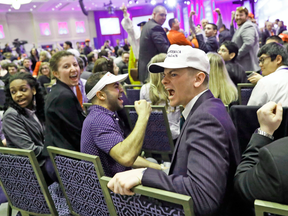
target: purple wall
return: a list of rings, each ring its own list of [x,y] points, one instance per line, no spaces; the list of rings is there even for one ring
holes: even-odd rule
[[[216,1],[215,8],[219,8],[221,11],[223,23],[229,30],[230,28],[231,16],[231,12],[236,10],[237,7],[242,6],[238,4],[233,4],[232,2],[218,3]]]
[[[100,49],[103,44],[104,44],[105,40],[110,40],[112,46],[116,46],[116,39],[119,39],[121,44],[121,41],[125,41],[123,40],[128,37],[128,35],[121,25],[121,22],[123,18],[123,12],[118,10],[113,13],[115,14],[108,14],[108,11],[94,11],[94,16],[96,28],[97,36],[94,40],[95,48],[96,48]],[[117,35],[106,35],[102,36],[100,27],[99,18],[108,18],[111,17],[118,17],[120,22],[120,26],[121,34]],[[140,16],[151,15],[153,10],[155,6],[149,5],[145,5],[147,6],[137,6],[132,8],[128,8],[128,13],[130,14],[130,18]],[[176,9],[172,10],[168,8],[167,11],[170,12],[174,12],[175,15],[175,10]]]

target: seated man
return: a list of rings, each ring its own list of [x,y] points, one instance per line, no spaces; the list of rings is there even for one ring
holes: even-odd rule
[[[247,83],[247,77],[243,67],[234,60],[237,58],[238,52],[238,47],[236,43],[229,41],[225,41],[225,42],[221,44],[221,46],[218,51],[218,54],[221,55],[221,56],[225,62],[225,65],[231,79],[235,85],[236,87],[238,83]]]
[[[288,187],[288,169],[287,165],[288,161],[288,138],[286,137],[273,142],[273,132],[279,127],[282,120],[282,106],[273,102],[269,102],[259,109],[257,112],[258,119],[260,127],[255,134],[253,134],[245,152],[243,153],[242,160],[237,169],[234,181],[234,187],[236,192],[246,204],[253,206],[255,199],[265,200],[284,204],[288,205],[288,199],[287,195]]]
[[[189,20],[190,28],[195,35],[199,44],[199,49],[203,50],[205,53],[212,52],[217,52],[218,48],[219,48],[219,44],[216,37],[218,28],[217,29],[217,25],[210,23],[206,24],[205,29],[205,36],[207,37],[207,41],[205,41],[203,36],[201,32],[201,29],[197,28],[197,30],[192,26],[195,26],[192,19],[192,16],[195,15],[195,11],[191,11]]]
[[[126,139],[120,120],[116,112],[117,111],[123,108],[123,100],[121,99],[123,90],[119,82],[123,81],[127,78],[128,74],[116,76],[109,72],[104,75],[100,71],[99,73],[93,74],[87,81],[85,88],[87,94],[87,98],[94,104],[91,106],[90,111],[83,124],[81,139],[81,152],[100,156],[100,158],[106,175],[111,177],[117,173],[122,171],[129,170],[131,166],[136,167],[150,167],[156,169],[161,169],[160,165],[148,161],[139,156],[142,146],[147,124],[151,111],[151,107],[149,103],[144,100],[142,100],[135,102],[135,108],[139,116],[134,129]]]
[[[121,56],[122,56],[122,60],[116,65],[119,67],[119,72],[117,73],[121,74],[125,74],[124,70],[127,69],[128,69],[129,56],[130,56],[128,52],[124,51]]]
[[[131,195],[134,193],[129,189],[139,184],[187,195],[192,197],[195,215],[217,215],[224,212],[230,200],[230,193],[233,186],[233,179],[236,168],[240,160],[240,153],[236,135],[236,130],[221,100],[214,98],[211,92],[208,88],[210,66],[208,58],[203,51],[187,46],[170,45],[167,56],[163,63],[154,63],[149,66],[149,71],[155,73],[164,72],[164,77],[162,81],[169,94],[170,106],[176,106],[183,105],[184,109],[180,123],[181,131],[173,153],[169,175],[157,170],[149,168],[145,169],[138,169],[116,174],[108,184],[108,187],[116,193]]]
[[[256,106],[260,106],[270,101],[273,101],[277,103],[281,102],[283,106],[288,106],[288,84],[287,86],[288,80],[288,54],[285,48],[281,45],[277,43],[273,42],[263,46],[258,53],[259,61],[259,66],[261,67],[262,73],[265,76],[259,80],[253,90],[247,105]]]

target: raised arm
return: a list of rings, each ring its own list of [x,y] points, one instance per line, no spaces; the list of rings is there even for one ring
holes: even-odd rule
[[[192,10],[190,13],[189,18],[189,24],[190,28],[195,35],[197,34],[195,26],[193,19],[193,15],[195,15],[195,11]]]
[[[234,24],[235,16],[235,11],[232,11],[231,14],[231,18],[230,29],[230,33],[232,37],[233,37],[233,36],[235,32]]]
[[[218,30],[222,27],[223,23],[221,12],[219,8],[217,8],[216,7],[215,12],[217,12],[218,16],[218,19],[216,24],[218,29]]]

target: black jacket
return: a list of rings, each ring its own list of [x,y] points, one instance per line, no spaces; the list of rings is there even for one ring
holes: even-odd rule
[[[151,58],[160,53],[167,53],[170,43],[164,30],[163,29],[155,20],[151,19],[144,26],[141,33],[140,42],[140,47],[138,65],[138,73],[139,79],[142,83],[143,82],[147,79],[148,75],[147,63],[151,60]]]
[[[45,140],[45,148],[42,154],[48,157],[47,146],[54,146],[62,148],[76,151],[80,151],[80,143],[82,126],[85,116],[76,96],[75,95],[68,85],[58,80],[57,79],[57,84],[52,87],[51,92],[47,96],[45,104],[46,129]]]
[[[202,34],[198,34],[200,35],[196,35],[197,40],[199,44],[199,49],[203,50],[205,53],[212,52],[217,52],[218,48],[219,48],[219,44],[216,38],[216,36],[208,37],[207,36],[207,41],[205,44],[204,39],[204,38]]]
[[[230,30],[226,29],[220,33],[219,36],[219,43],[221,47],[221,44],[225,41],[231,41],[232,39],[232,37],[230,33]]]
[[[247,76],[244,69],[241,65],[236,62],[234,62],[228,61],[230,62],[225,62],[225,65],[229,75],[231,79],[237,88],[237,84],[240,83],[247,83],[248,81]]]
[[[254,200],[258,199],[285,204],[288,204],[288,165],[288,138],[286,137],[273,142],[268,138],[254,133],[242,158],[242,160],[237,169],[234,181],[234,187],[236,191],[241,197],[244,200],[253,207]]]

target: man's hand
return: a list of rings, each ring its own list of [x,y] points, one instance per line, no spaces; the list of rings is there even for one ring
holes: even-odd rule
[[[217,8],[216,7],[215,12],[217,12],[220,17],[221,13],[221,12],[219,8]]]
[[[275,102],[269,102],[264,105],[257,111],[257,115],[261,130],[271,135],[273,135],[274,132],[280,125],[281,124],[283,111],[281,103],[276,104]]]
[[[123,3],[120,9],[123,11],[123,15],[127,15],[127,8],[124,3]]]
[[[134,195],[134,194],[130,189],[136,186],[141,184],[143,173],[144,168],[140,168],[142,169],[136,169],[119,173],[116,174],[109,182],[107,186],[111,190],[115,193],[118,193],[122,195]]]
[[[235,11],[232,11],[231,14],[231,21],[235,20]]]
[[[197,26],[195,29],[196,30],[196,34],[197,34],[202,32],[201,28]]]
[[[149,117],[151,113],[152,110],[151,105],[150,103],[145,100],[138,100],[140,101],[136,101],[134,102],[135,108],[135,109],[139,117],[141,116],[143,117],[147,117],[145,116]]]
[[[191,17],[196,14],[196,12],[192,10],[191,9],[190,16]]]
[[[257,73],[256,73],[247,79],[253,84],[257,84],[258,81],[263,78],[263,76]]]

